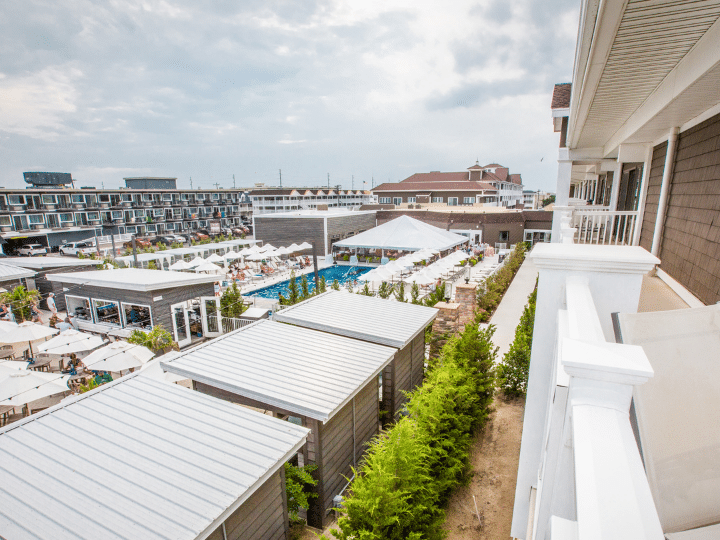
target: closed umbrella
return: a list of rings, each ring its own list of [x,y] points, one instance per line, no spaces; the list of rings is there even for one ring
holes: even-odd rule
[[[98,336],[89,334],[72,329],[68,329],[49,340],[42,343],[37,347],[38,351],[58,355],[76,353],[92,350],[103,345],[105,341]]]
[[[0,380],[0,405],[11,406],[20,406],[32,401],[70,390],[67,385],[70,376],[60,376],[56,374],[32,371],[33,370],[19,370]]]
[[[46,338],[59,332],[59,330],[31,322],[27,321],[18,325],[10,331],[5,331],[0,334],[0,342],[11,344],[28,342],[30,349],[30,354],[32,357],[32,342]]]
[[[130,369],[140,367],[153,357],[154,353],[144,346],[129,343],[123,341],[119,341],[110,344],[95,351],[83,359],[83,362],[88,369],[98,371],[119,372]]]

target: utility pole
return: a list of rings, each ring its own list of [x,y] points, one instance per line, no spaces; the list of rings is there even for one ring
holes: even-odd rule
[[[280,168],[279,170],[279,176],[280,186],[282,189],[282,172]]]
[[[355,191],[354,190],[354,175],[352,175],[351,178],[352,178],[351,183],[351,190]]]
[[[235,176],[233,173],[233,189],[236,189],[236,185]]]
[[[219,183],[216,182],[216,183],[212,185],[215,185],[216,189],[219,189]]]
[[[375,188],[374,187],[374,177],[373,175],[371,182],[371,189]]]
[[[330,187],[330,175],[328,172],[327,179],[327,186],[329,190]]]
[[[190,176],[190,186],[191,190],[193,188],[192,183],[192,179]]]

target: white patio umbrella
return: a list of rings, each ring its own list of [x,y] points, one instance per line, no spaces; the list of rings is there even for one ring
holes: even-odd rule
[[[10,374],[20,370],[26,370],[29,364],[28,362],[12,360],[0,360],[0,379],[2,379]]]
[[[307,250],[308,249],[312,249],[312,245],[311,244],[307,242],[303,242],[298,246],[298,250],[301,251]]]
[[[249,254],[254,254],[259,253],[263,251],[263,248],[262,248],[256,244],[252,246],[248,248],[247,247],[248,253]]]
[[[250,255],[246,258],[251,261],[259,261],[264,259],[268,256],[267,255],[263,253],[257,253]]]
[[[405,283],[415,283],[419,285],[419,286],[428,285],[434,282],[435,280],[427,275],[422,271],[414,274],[404,279]]]
[[[144,346],[133,344],[123,341],[117,341],[95,351],[83,359],[83,362],[89,370],[100,371],[118,372],[134,368],[140,367],[153,357],[154,353]]]
[[[222,262],[224,261],[223,257],[215,253],[213,253],[204,260],[207,262],[214,263],[218,262]]]
[[[187,379],[187,377],[168,372],[163,371],[159,361],[164,360],[169,360],[179,355],[179,351],[171,351],[163,355],[150,361],[149,361],[141,367],[140,371],[146,376],[159,380],[171,383],[173,383]]]
[[[251,255],[256,252],[252,249],[247,247],[240,250],[239,255],[243,257],[247,257],[245,256]]]
[[[223,258],[226,261],[234,260],[242,257],[242,254],[237,252],[231,251],[230,251],[224,255]]]
[[[42,343],[37,347],[38,351],[57,355],[83,352],[92,350],[103,345],[104,341],[101,337],[71,329],[67,329],[49,340]]]
[[[446,271],[434,266],[430,266],[423,270],[423,274],[429,277],[437,279],[442,278]]]
[[[211,262],[205,262],[201,264],[194,268],[195,272],[224,272],[224,269],[215,264]]]
[[[471,257],[464,251],[458,251],[454,252],[449,256],[445,258],[448,259],[452,258],[453,260],[460,261],[469,259]]]
[[[259,248],[264,252],[271,251],[277,249],[272,244],[268,243],[269,244],[265,244]]]
[[[288,248],[284,247],[280,247],[276,250],[275,251],[275,256],[288,255],[291,253],[292,253]]]
[[[193,266],[187,262],[181,259],[169,266],[169,269],[174,271],[187,270],[193,268]]]
[[[197,256],[189,262],[189,268],[194,268],[206,262],[202,257],[198,256]]]
[[[70,376],[59,376],[58,374],[39,372],[28,370],[19,370],[0,380],[0,405],[20,406],[32,401],[70,390],[67,385]]]
[[[7,331],[11,331],[17,328],[18,324],[14,322],[10,321],[0,321],[0,334]]]
[[[0,334],[0,342],[10,344],[27,342],[30,347],[30,354],[32,357],[32,342],[45,338],[58,333],[58,329],[43,326],[32,322],[26,321],[18,325],[10,331],[5,331]]]
[[[287,247],[288,251],[291,253],[293,253],[299,251],[300,249],[298,245],[299,244],[293,243],[291,245]]]

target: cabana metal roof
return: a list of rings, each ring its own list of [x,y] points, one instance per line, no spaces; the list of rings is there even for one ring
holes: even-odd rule
[[[197,392],[137,374],[132,375],[0,429],[0,538],[71,540],[81,539],[186,540],[205,538],[214,530],[303,445],[309,430]]]
[[[164,369],[205,384],[301,415],[324,421],[328,420],[347,403],[393,359],[395,350],[384,346],[271,321],[263,320],[217,338],[202,346],[194,348],[167,362],[160,363]]]
[[[352,237],[334,243],[335,247],[351,248],[392,249],[412,251],[428,248],[443,251],[464,243],[468,241],[467,237],[444,230],[407,216],[402,216]]]
[[[48,280],[58,282],[118,289],[141,291],[150,291],[175,287],[207,283],[214,283],[218,276],[185,273],[181,272],[128,268],[114,269],[82,272],[50,274],[46,276]]]
[[[342,292],[329,291],[286,309],[281,310],[273,316],[274,320],[394,347],[402,348],[427,327],[437,316],[438,309]]]
[[[0,263],[0,282],[8,281],[28,277],[32,277],[36,275],[35,271],[24,268],[17,266]]]
[[[2,258],[2,263],[10,265],[39,270],[49,268],[73,267],[84,266],[95,266],[101,262],[100,260],[84,259],[79,259],[75,257],[57,256],[35,256],[31,257],[12,257]]]

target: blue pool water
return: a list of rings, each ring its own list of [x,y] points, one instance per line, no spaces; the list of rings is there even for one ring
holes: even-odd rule
[[[341,285],[349,281],[354,280],[371,270],[373,267],[349,266],[342,266],[336,265],[318,271],[318,278],[325,278],[328,290],[336,278]],[[266,298],[277,299],[281,293],[284,297],[288,297],[288,289],[289,279],[270,286],[261,288],[249,293],[248,296],[256,296]],[[310,293],[315,290],[314,277],[314,273],[307,274]],[[296,278],[299,287],[300,286],[301,276]]]

